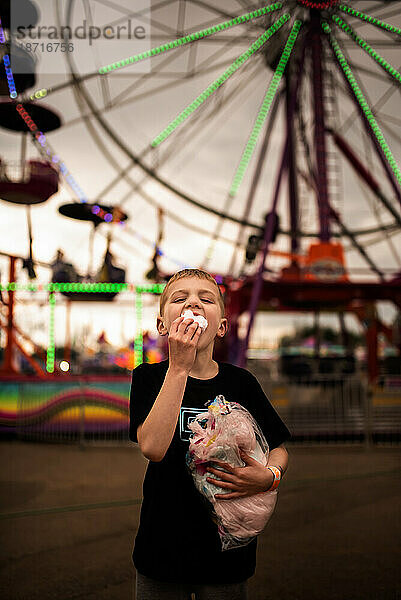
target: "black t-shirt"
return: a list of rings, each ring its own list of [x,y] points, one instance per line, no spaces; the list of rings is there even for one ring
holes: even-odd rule
[[[219,372],[215,377],[204,380],[188,377],[179,417],[172,441],[162,462],[149,462],[143,485],[143,499],[139,525],[133,552],[133,559],[136,569],[143,575],[162,581],[195,583],[200,584],[234,583],[246,580],[254,574],[256,561],[256,539],[246,546],[222,552],[217,527],[210,517],[210,505],[196,489],[185,462],[191,432],[187,425],[195,415],[207,410],[204,404],[221,393],[227,401],[240,403],[253,415],[263,432],[271,450],[290,438],[290,433],[266,397],[256,378],[246,370],[218,360]],[[130,400],[130,439],[137,443],[137,428],[146,418],[151,409],[164,381],[168,365],[167,360],[157,364],[143,363],[133,370]]]

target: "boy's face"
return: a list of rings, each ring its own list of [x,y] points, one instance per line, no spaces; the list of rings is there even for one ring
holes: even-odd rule
[[[227,330],[227,319],[222,317],[218,291],[213,283],[207,280],[196,277],[184,277],[171,284],[164,307],[163,316],[159,316],[157,320],[157,326],[158,330],[161,335],[166,335],[170,330],[172,322],[179,317],[185,310],[190,309],[196,315],[201,315],[207,319],[208,323],[208,327],[201,334],[198,345],[198,349],[207,347],[214,340],[216,336],[223,337]]]

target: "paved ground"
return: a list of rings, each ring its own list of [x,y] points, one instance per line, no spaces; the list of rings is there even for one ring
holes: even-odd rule
[[[0,600],[133,600],[134,571],[131,561],[132,546],[138,522],[141,484],[146,463],[135,445],[123,447],[85,447],[15,442],[1,442],[0,503],[1,537]],[[401,600],[401,448],[378,448],[368,451],[360,447],[289,447],[290,466],[281,487],[276,511],[264,534],[260,536],[257,572],[250,585],[250,600]]]

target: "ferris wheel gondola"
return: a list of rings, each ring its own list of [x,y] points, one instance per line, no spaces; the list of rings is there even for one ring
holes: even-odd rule
[[[58,210],[61,215],[79,221],[86,221],[92,224],[90,232],[89,255],[89,262],[86,276],[80,275],[72,264],[65,262],[63,251],[58,251],[56,259],[53,265],[52,281],[59,283],[81,283],[86,282],[121,284],[125,282],[125,270],[118,267],[113,263],[113,256],[110,250],[112,237],[110,231],[107,238],[107,245],[102,265],[96,274],[92,274],[94,236],[98,226],[104,223],[109,224],[124,223],[129,217],[118,208],[95,203],[69,203],[60,206]],[[119,292],[105,292],[101,291],[87,292],[78,292],[62,291],[61,293],[70,299],[76,301],[111,301]]]
[[[34,279],[36,275],[34,268],[33,253],[32,249],[33,239],[31,217],[31,206],[44,203],[59,190],[59,177],[56,168],[50,161],[26,160],[26,145],[28,133],[31,129],[31,123],[35,122],[35,126],[40,129],[41,134],[59,129],[61,125],[61,120],[58,114],[46,106],[28,102],[24,103],[18,103],[8,100],[0,100],[0,127],[15,132],[22,134],[21,153],[20,161],[11,162],[0,160],[0,198],[5,201],[26,206],[26,213],[28,226],[29,246],[29,255],[24,264],[30,278]]]

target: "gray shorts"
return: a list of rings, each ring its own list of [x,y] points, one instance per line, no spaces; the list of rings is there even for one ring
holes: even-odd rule
[[[233,584],[197,585],[161,582],[144,576],[136,571],[136,600],[237,600],[247,600],[247,581],[239,583]]]

